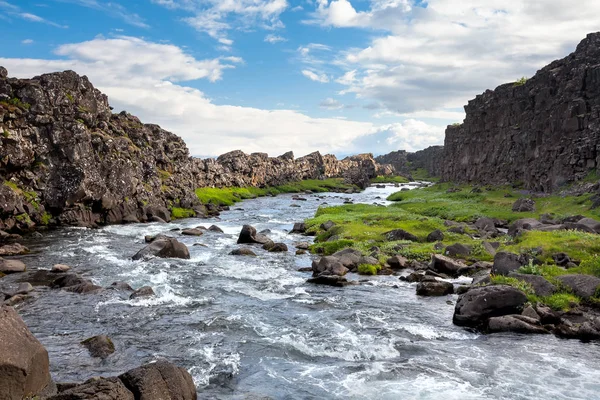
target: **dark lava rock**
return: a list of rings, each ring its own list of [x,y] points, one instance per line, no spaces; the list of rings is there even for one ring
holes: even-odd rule
[[[240,256],[254,256],[255,258],[256,254],[250,249],[246,248],[238,248],[240,249],[236,249],[232,250],[229,254],[231,255]]]
[[[562,266],[564,267],[568,265],[571,261],[570,257],[565,253],[557,253],[552,255],[553,259],[557,265]]]
[[[458,243],[454,244],[446,247],[445,252],[446,255],[453,257],[466,257],[470,255],[471,253],[471,247],[469,246]]]
[[[472,276],[477,274],[483,271],[489,272],[493,264],[489,262],[483,261],[479,261],[471,265],[461,268],[457,271],[457,275],[462,276]]]
[[[408,260],[404,257],[400,255],[395,255],[397,256],[390,257],[386,262],[390,267],[390,268],[398,270],[401,269],[407,268]]]
[[[307,282],[310,283],[338,287],[342,287],[346,286],[350,284],[345,277],[336,275],[323,275],[308,279]]]
[[[531,212],[535,211],[535,201],[531,199],[523,198],[522,198],[515,201],[512,207],[512,211],[515,212]]]
[[[129,371],[119,376],[124,385],[134,394],[135,399],[161,400],[159,399],[196,400],[197,398],[196,388],[191,375],[184,369],[166,361],[161,361],[151,364],[147,364],[135,369]]]
[[[115,347],[113,342],[108,336],[104,335],[99,335],[87,339],[81,342],[89,351],[92,357],[103,358],[107,358],[111,354],[115,352]]]
[[[271,243],[266,243],[262,248],[270,252],[287,252],[288,248],[286,244],[282,243],[277,243],[269,242]]]
[[[293,229],[289,232],[292,233],[301,234],[306,232],[306,224],[303,222],[297,222],[299,223],[294,223]]]
[[[494,258],[494,262],[491,273],[497,275],[507,275],[512,272],[517,270],[524,265],[522,258],[516,254],[505,252],[498,252]]]
[[[201,236],[205,233],[200,229],[196,228],[191,228],[189,229],[185,229],[181,231],[181,234],[187,236]]]
[[[47,399],[48,400],[136,400],[132,392],[128,390],[120,379],[115,377],[109,378],[93,378],[82,384],[78,385],[67,385],[67,387],[62,387],[58,394]],[[156,399],[153,397],[148,397],[148,399]]]
[[[441,281],[426,281],[418,283],[416,290],[416,294],[422,296],[442,296],[454,293],[454,287],[452,283]]]
[[[572,290],[574,294],[584,299],[587,299],[594,296],[600,286],[600,278],[593,276],[589,275],[577,274],[572,274],[570,275],[566,275],[558,276],[557,279],[565,286]]]
[[[211,225],[208,229],[208,231],[220,233],[224,233],[224,231],[219,227],[215,225]]]
[[[136,290],[130,295],[130,299],[134,299],[138,298],[149,297],[155,296],[155,292],[153,291],[152,287],[148,286],[144,286]]]
[[[468,267],[464,263],[442,255],[437,254],[433,254],[429,269],[439,273],[448,274],[449,276],[456,277],[458,276],[458,271],[462,268]]]
[[[149,245],[144,248],[132,257],[133,260],[138,260],[151,257],[168,258],[173,258],[190,259],[190,255],[189,250],[186,245],[173,238],[169,238],[165,237],[156,239]]]
[[[443,241],[444,237],[444,235],[442,231],[440,230],[435,230],[428,235],[426,239],[428,243],[438,242]]]
[[[498,231],[496,227],[495,222],[493,219],[486,217],[480,217],[475,223],[475,227],[477,227],[480,231],[490,233],[497,233]]]
[[[406,240],[416,242],[418,242],[418,238],[414,235],[402,229],[397,229],[385,233],[387,242],[388,241],[393,241]]]
[[[453,323],[460,326],[480,327],[487,322],[488,318],[521,313],[524,305],[527,301],[526,295],[522,292],[510,286],[504,285],[491,285],[493,286],[475,287],[464,294],[460,296],[456,304],[453,319]]]
[[[320,229],[325,230],[323,231],[328,231],[335,226],[335,223],[332,221],[330,220],[323,223],[320,225]]]
[[[459,234],[465,234],[465,227],[463,226],[453,226],[448,229],[448,232]]]
[[[118,282],[113,282],[109,287],[109,289],[117,290],[132,291],[133,291],[133,288],[126,282],[120,281],[116,281]]]
[[[551,333],[542,327],[536,319],[521,315],[506,315],[504,316],[490,318],[488,322],[488,332],[492,333],[497,332],[511,332],[527,334],[546,334]]]
[[[521,274],[513,272],[507,276],[515,278],[530,284],[533,288],[536,295],[539,296],[549,296],[555,293],[557,289],[556,286],[551,283],[543,277],[538,275]]]
[[[265,244],[271,240],[264,235],[257,232],[255,228],[249,225],[244,225],[240,233],[237,243],[240,244]]]
[[[341,263],[337,257],[331,256],[327,256],[312,262],[313,276],[317,277],[320,276],[327,276],[331,275],[342,276],[346,275],[349,270]]]
[[[67,291],[79,294],[83,294],[94,293],[103,290],[103,288],[97,285],[94,285],[92,282],[88,281],[84,282],[84,283],[67,287],[64,289]]]

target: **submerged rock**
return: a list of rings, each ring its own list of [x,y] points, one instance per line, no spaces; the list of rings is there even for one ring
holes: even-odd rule
[[[151,297],[155,296],[155,293],[151,286],[145,286],[136,290],[130,295],[130,299],[142,298],[147,297]]]
[[[550,332],[540,325],[536,319],[521,315],[507,315],[503,316],[490,318],[488,322],[488,331],[492,333],[497,332],[511,332],[529,334],[549,334]]]
[[[115,347],[112,341],[108,336],[104,335],[101,335],[92,337],[81,342],[89,351],[92,357],[103,358],[107,358],[111,354],[115,353]]]
[[[236,249],[232,250],[229,254],[231,255],[240,256],[252,256],[256,257],[257,256],[251,249],[245,248],[238,248],[240,249]]]
[[[452,283],[443,281],[439,281],[426,281],[420,282],[417,286],[416,290],[416,294],[420,296],[443,296],[455,293],[454,292],[454,287]]]

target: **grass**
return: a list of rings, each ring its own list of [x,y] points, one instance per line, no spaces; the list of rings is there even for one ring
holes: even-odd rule
[[[358,267],[358,273],[362,275],[377,275],[377,274],[381,268],[381,266],[380,265],[360,264]]]
[[[355,186],[346,184],[340,179],[326,179],[324,180],[306,180],[273,187],[258,188],[254,187],[249,187],[241,188],[237,187],[223,188],[209,188],[211,187],[198,188],[195,192],[199,200],[204,204],[210,203],[225,206],[230,206],[242,200],[270,195],[274,195],[286,193],[318,192],[343,191],[351,189],[355,189]]]
[[[371,179],[371,183],[375,184],[388,183],[396,183],[400,184],[405,183],[410,183],[409,179],[406,178],[402,176],[378,176],[375,178]]]
[[[195,217],[196,214],[193,210],[184,208],[174,207],[171,210],[171,215],[173,219],[179,219],[190,218]]]
[[[524,76],[523,76],[514,83],[514,86],[524,86],[528,79]]]

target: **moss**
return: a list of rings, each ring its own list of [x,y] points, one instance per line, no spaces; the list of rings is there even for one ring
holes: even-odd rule
[[[4,185],[12,189],[15,193],[20,194],[22,193],[21,189],[18,186],[18,185],[11,181],[4,181]]]
[[[396,183],[400,184],[404,183],[408,183],[409,181],[408,179],[402,176],[378,176],[375,178],[371,179],[371,183],[377,184],[378,183]]]
[[[358,267],[358,273],[362,275],[377,275],[377,274],[381,268],[381,266],[377,265],[364,264],[360,264]]]
[[[355,243],[353,240],[342,239],[342,240],[331,241],[331,242],[318,243],[311,245],[310,250],[312,253],[316,253],[326,255],[330,255],[340,250],[351,247],[354,247]]]
[[[5,139],[6,138],[10,137],[10,132],[5,128],[3,128],[2,135]]]
[[[16,216],[15,215],[15,220],[19,222],[24,223],[28,225],[32,225],[34,224],[30,217],[27,213],[23,213]]]
[[[167,172],[169,171],[159,169],[158,172],[158,174],[160,178],[163,182],[167,180],[171,177],[171,173]]]
[[[174,219],[181,219],[195,217],[196,214],[193,210],[184,208],[174,207],[171,210],[171,217]]]
[[[513,287],[525,293],[528,297],[533,299],[535,295],[535,291],[532,285],[528,283],[518,279],[512,277],[508,277],[499,275],[494,275],[496,276],[491,276],[491,280],[492,284],[499,285],[508,285]]]
[[[0,101],[0,103],[8,105],[11,105],[22,109],[29,110],[31,106],[30,104],[26,102],[22,102],[19,98],[15,97],[14,97],[9,100],[5,101]]]
[[[40,217],[40,222],[41,224],[46,226],[50,224],[52,217],[52,216],[50,213],[46,212]]]

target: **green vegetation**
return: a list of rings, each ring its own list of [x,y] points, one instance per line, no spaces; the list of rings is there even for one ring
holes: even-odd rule
[[[514,86],[520,86],[525,85],[528,79],[524,76],[523,76],[514,83]]]
[[[68,92],[65,94],[68,99],[71,103],[74,103],[75,102],[74,97],[71,95],[72,94]]]
[[[5,128],[3,128],[2,135],[5,139],[6,138],[10,137],[10,132]]]
[[[171,177],[171,173],[165,170],[158,169],[158,174],[160,178],[163,182],[167,180]]]
[[[413,178],[413,180],[418,181],[424,181],[435,182],[439,181],[439,177],[432,177],[426,169],[422,168],[418,168],[418,169],[411,170],[411,174]]]
[[[491,280],[493,284],[499,284],[508,285],[514,287],[519,290],[525,293],[529,297],[533,298],[535,295],[534,289],[531,284],[515,278],[503,276],[492,276]]]
[[[181,219],[194,217],[196,214],[193,210],[184,208],[174,207],[171,210],[171,215],[173,219]]]
[[[358,267],[358,273],[362,275],[377,275],[378,272],[381,268],[381,266],[377,265],[364,264],[360,264]]]
[[[452,123],[451,126],[456,127],[458,127],[462,125],[462,123],[461,123],[455,122],[457,123]]]
[[[196,189],[196,194],[200,201],[204,204],[210,203],[225,206],[230,206],[242,200],[270,195],[275,195],[285,193],[320,192],[337,191],[354,189],[354,186],[345,184],[341,179],[326,179],[324,180],[307,180],[274,187],[258,188],[254,187],[238,188],[240,187],[222,188],[210,188],[208,187]]]
[[[400,184],[405,183],[409,183],[410,181],[406,178],[402,176],[377,176],[376,178],[372,179],[371,178],[371,183],[377,184],[382,183],[396,183]]]
[[[46,226],[50,224],[52,217],[52,216],[50,213],[46,212],[41,216],[40,220],[41,224]]]
[[[4,185],[12,189],[12,190],[18,194],[21,194],[22,191],[21,190],[14,182],[8,181],[4,181]]]
[[[28,110],[31,106],[29,103],[23,102],[18,98],[14,97],[10,99],[5,101],[0,101],[0,104],[3,104],[13,106],[24,109]]]

